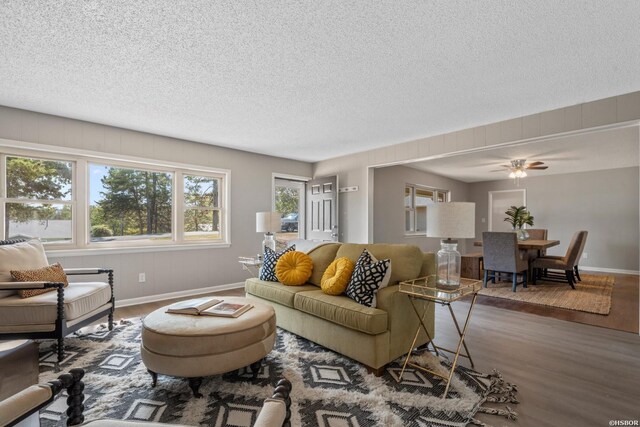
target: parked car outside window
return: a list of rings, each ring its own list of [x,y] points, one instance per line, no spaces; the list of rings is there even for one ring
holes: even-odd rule
[[[281,220],[281,232],[298,232],[298,213],[291,213],[284,216]]]

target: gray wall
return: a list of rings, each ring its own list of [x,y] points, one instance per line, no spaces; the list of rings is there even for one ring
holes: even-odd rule
[[[405,236],[405,229],[404,192],[405,184],[417,184],[451,191],[451,201],[467,201],[469,184],[403,166],[393,166],[374,169],[374,242],[387,243],[405,243],[419,246],[423,251],[437,251],[440,247],[439,239],[422,236]],[[464,253],[464,241],[459,246],[460,250]]]
[[[588,259],[582,259],[580,264],[589,267],[638,271],[639,265],[640,218],[639,213],[639,167],[536,177],[531,177],[521,180],[520,187],[515,187],[512,180],[503,180],[469,184],[469,201],[476,202],[476,233],[479,237],[488,227],[488,221],[482,223],[481,218],[488,218],[488,191],[526,188],[527,206],[535,218],[535,228],[546,228],[550,239],[561,240],[560,246],[551,249],[547,252],[552,255],[564,255],[573,233],[579,230],[585,230],[589,232],[585,249],[588,254]]]
[[[230,170],[231,226],[231,247],[120,254],[75,256],[61,257],[49,256],[52,262],[59,261],[64,267],[97,266],[107,266],[115,269],[116,297],[119,300],[240,282],[248,277],[237,262],[238,256],[249,256],[258,253],[263,236],[255,231],[255,213],[272,209],[272,172],[301,176],[312,176],[312,165],[308,163],[261,155],[107,126],[0,106],[0,138],[56,146],[88,150],[107,154],[118,154],[156,160],[176,162]],[[146,273],[146,283],[138,284],[138,275],[141,271]]]

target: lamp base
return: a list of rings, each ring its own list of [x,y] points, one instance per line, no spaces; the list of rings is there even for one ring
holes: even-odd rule
[[[275,251],[276,247],[276,243],[274,234],[272,233],[265,233],[264,235],[264,239],[262,243],[262,248],[263,254],[265,251],[264,247],[267,247]]]
[[[458,240],[445,239],[447,240],[441,240],[441,248],[437,253],[437,274],[436,287],[445,290],[453,290],[459,288],[460,284],[461,262],[461,256],[457,249]]]

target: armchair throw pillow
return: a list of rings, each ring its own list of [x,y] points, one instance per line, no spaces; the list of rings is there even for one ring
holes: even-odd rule
[[[68,282],[67,277],[62,267],[59,263],[55,263],[55,264],[42,268],[30,270],[12,270],[11,274],[14,280],[21,282],[41,281],[48,282],[60,282],[64,283],[64,287],[68,286]],[[18,292],[21,298],[27,298],[56,290],[53,288],[47,288],[45,289],[37,289],[19,290]]]
[[[278,252],[277,252],[265,246],[265,251],[263,263],[261,270],[260,268],[259,278],[260,280],[277,282],[278,280],[275,269],[278,259],[284,254],[291,251],[295,251],[295,245],[291,246]]]
[[[279,282],[285,285],[292,286],[304,285],[311,276],[313,268],[313,262],[310,256],[302,252],[296,251],[291,251],[282,255],[278,260],[276,264],[276,276]]]
[[[321,288],[323,292],[329,295],[340,295],[344,293],[348,285],[354,270],[355,265],[353,261],[346,257],[341,257],[334,260],[326,269],[322,277],[321,284]]]
[[[357,261],[352,275],[346,291],[347,296],[359,303],[374,308],[377,306],[376,296],[378,291],[388,285],[391,274],[391,261],[387,259],[379,261],[373,257],[365,248]]]
[[[0,245],[0,282],[8,282],[12,281],[11,270],[20,270],[35,269],[50,266],[41,242],[37,240],[29,240],[29,241],[10,244],[4,244]],[[0,291],[0,298],[7,296],[16,294],[16,291]]]

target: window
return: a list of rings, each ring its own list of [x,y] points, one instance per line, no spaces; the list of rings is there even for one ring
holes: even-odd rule
[[[449,195],[449,191],[420,186],[411,184],[405,186],[404,200],[405,214],[405,234],[422,234],[426,233],[426,214],[427,208],[435,203],[448,201]]]
[[[228,211],[226,213],[228,173],[196,168],[175,167],[168,164],[143,163],[126,160],[98,160],[97,156],[65,154],[55,155],[50,153],[40,156],[38,151],[4,148],[0,154],[0,178],[3,182],[0,197],[0,220],[5,224],[0,239],[38,237],[51,249],[163,246],[179,244],[228,243]]]
[[[89,168],[90,179],[89,220],[91,242],[147,240],[172,240],[172,209],[173,177],[171,173],[119,167],[90,163]]]
[[[5,224],[4,235],[8,238],[16,238],[32,236],[39,236],[44,242],[57,243],[71,243],[73,238],[73,229],[72,225],[74,210],[72,192],[73,163],[64,161],[12,156],[6,156],[5,161],[5,177],[6,187],[5,210]]]
[[[282,214],[280,229],[276,234],[277,241],[287,241],[300,238],[304,235],[304,209],[305,183],[298,180],[280,178],[276,178],[274,182],[275,183],[274,192],[274,206],[276,211]]]
[[[220,187],[221,179],[207,176],[185,175],[183,180],[184,182],[184,240],[221,239],[221,216]]]

